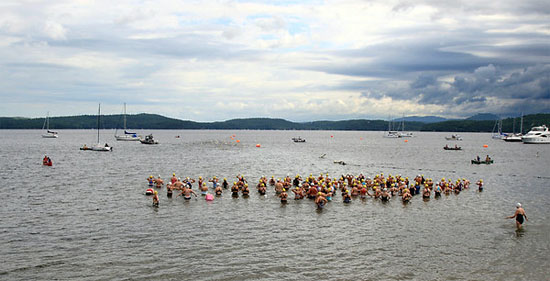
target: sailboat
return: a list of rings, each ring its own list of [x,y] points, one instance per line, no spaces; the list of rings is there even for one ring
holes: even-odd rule
[[[115,132],[115,137],[117,141],[138,141],[141,139],[140,138],[137,134],[132,132],[128,132],[126,126],[126,103],[124,103],[124,109],[123,122],[124,134],[122,135],[117,135],[118,129]]]
[[[411,132],[404,132],[405,125],[405,121],[404,116],[403,114],[401,126],[401,131],[399,131],[398,135],[403,138],[404,137],[413,137],[413,133]]]
[[[509,142],[522,142],[523,130],[523,115],[522,113],[520,124],[520,128],[519,133],[515,133],[515,129],[513,129],[514,133],[510,134],[503,138],[504,141]],[[515,126],[515,118],[514,120],[514,128]]]
[[[46,129],[46,133],[42,134],[42,137],[45,138],[58,138],[58,133],[54,131],[50,131],[49,128],[49,112],[48,112],[45,120],[43,126],[42,130]]]
[[[101,151],[112,151],[112,147],[111,147],[106,143],[105,145],[101,145],[99,141],[100,140],[99,138],[100,118],[101,114],[100,113],[100,103],[98,108],[97,127],[97,143],[94,145],[90,147],[87,147],[85,144],[84,146],[80,148],[80,150],[84,150]]]
[[[384,134],[384,138],[400,138],[399,132],[394,130],[392,130],[392,124],[393,122],[390,115],[390,120],[388,122],[388,131]]]
[[[493,129],[492,136],[493,139],[504,139],[505,136],[506,138],[506,134],[502,133],[502,119],[499,118],[496,122]]]

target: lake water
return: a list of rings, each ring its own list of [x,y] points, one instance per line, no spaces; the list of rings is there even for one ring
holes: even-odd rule
[[[93,130],[61,130],[59,139],[43,139],[37,130],[1,130],[0,135],[1,171],[3,201],[1,215],[0,277],[4,280],[313,280],[548,280],[550,263],[549,173],[550,145],[530,145],[492,140],[489,134],[463,133],[462,151],[444,151],[442,146],[456,144],[443,138],[451,133],[419,133],[407,140],[382,138],[382,132],[322,131],[143,131],[138,133],[152,133],[161,144],[154,146],[143,145],[138,142],[115,142],[112,131],[101,131],[101,139],[114,147],[114,152],[79,151],[83,143],[92,144],[96,136]],[[424,201],[417,195],[408,206],[395,199],[385,204],[376,199],[357,200],[344,205],[339,194],[320,212],[310,200],[293,201],[283,206],[270,188],[266,197],[257,195],[254,188],[261,175],[279,177],[321,173],[335,177],[346,174],[373,176],[380,173],[413,177],[420,174],[435,180],[466,178],[473,182],[483,178],[485,190],[481,193],[474,187],[455,195]],[[160,192],[160,208],[151,208],[151,197],[144,196],[149,174],[169,179],[173,172],[179,177],[227,178],[231,183],[238,174],[245,175],[252,190],[250,198],[232,198],[228,192],[210,203],[201,198],[184,201],[181,197],[168,199],[164,187]],[[514,221],[504,217],[514,214],[516,201],[523,203],[529,219],[522,231],[516,231]],[[470,165],[470,159],[489,154],[496,162],[492,165]],[[45,154],[53,158],[53,167],[41,166],[41,160]],[[293,143],[291,137],[304,137],[307,143]],[[349,165],[333,164],[335,160],[344,161]]]

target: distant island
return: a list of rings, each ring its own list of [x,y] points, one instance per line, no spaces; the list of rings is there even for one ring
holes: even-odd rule
[[[495,126],[495,118],[487,121],[487,115],[479,115],[484,118],[473,117],[457,120],[447,120],[440,117],[433,118],[411,117],[392,121],[359,119],[335,121],[294,122],[282,119],[270,118],[251,118],[235,119],[219,122],[199,122],[170,118],[155,114],[143,114],[127,115],[127,128],[136,129],[175,129],[180,130],[184,129],[207,130],[345,130],[368,131],[386,131],[391,123],[393,130],[398,130],[404,121],[406,131],[466,132],[491,132]],[[96,128],[97,120],[95,115],[81,115],[83,116],[50,117],[49,123],[52,130],[67,129],[89,129]],[[45,118],[0,117],[0,129],[41,129]],[[531,127],[550,123],[550,114],[533,114],[524,116],[523,121],[523,129],[525,134]],[[101,129],[113,129],[122,127],[122,115],[103,115]],[[502,120],[503,132],[519,132],[520,124],[520,118],[507,118]],[[424,120],[427,122],[415,121],[410,121],[410,118],[416,118],[416,120]],[[438,118],[445,120],[437,122]]]

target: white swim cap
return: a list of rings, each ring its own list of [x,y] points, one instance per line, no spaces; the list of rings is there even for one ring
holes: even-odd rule
[[[521,208],[519,207],[523,206],[519,203],[517,203],[516,206],[517,208]]]

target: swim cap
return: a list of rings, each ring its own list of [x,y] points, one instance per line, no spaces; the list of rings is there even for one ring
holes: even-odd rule
[[[158,179],[159,178],[162,176],[158,175]]]
[[[286,192],[286,189],[282,188],[284,189],[281,191]]]
[[[173,173],[173,176],[175,176],[175,173]]]
[[[238,183],[236,182],[232,183],[235,185]]]
[[[519,207],[523,206],[519,203],[517,203],[516,206],[517,208],[521,208]]]
[[[158,191],[154,191],[154,194],[157,195],[158,193]]]
[[[318,191],[318,195],[321,195],[323,193],[319,192]]]

